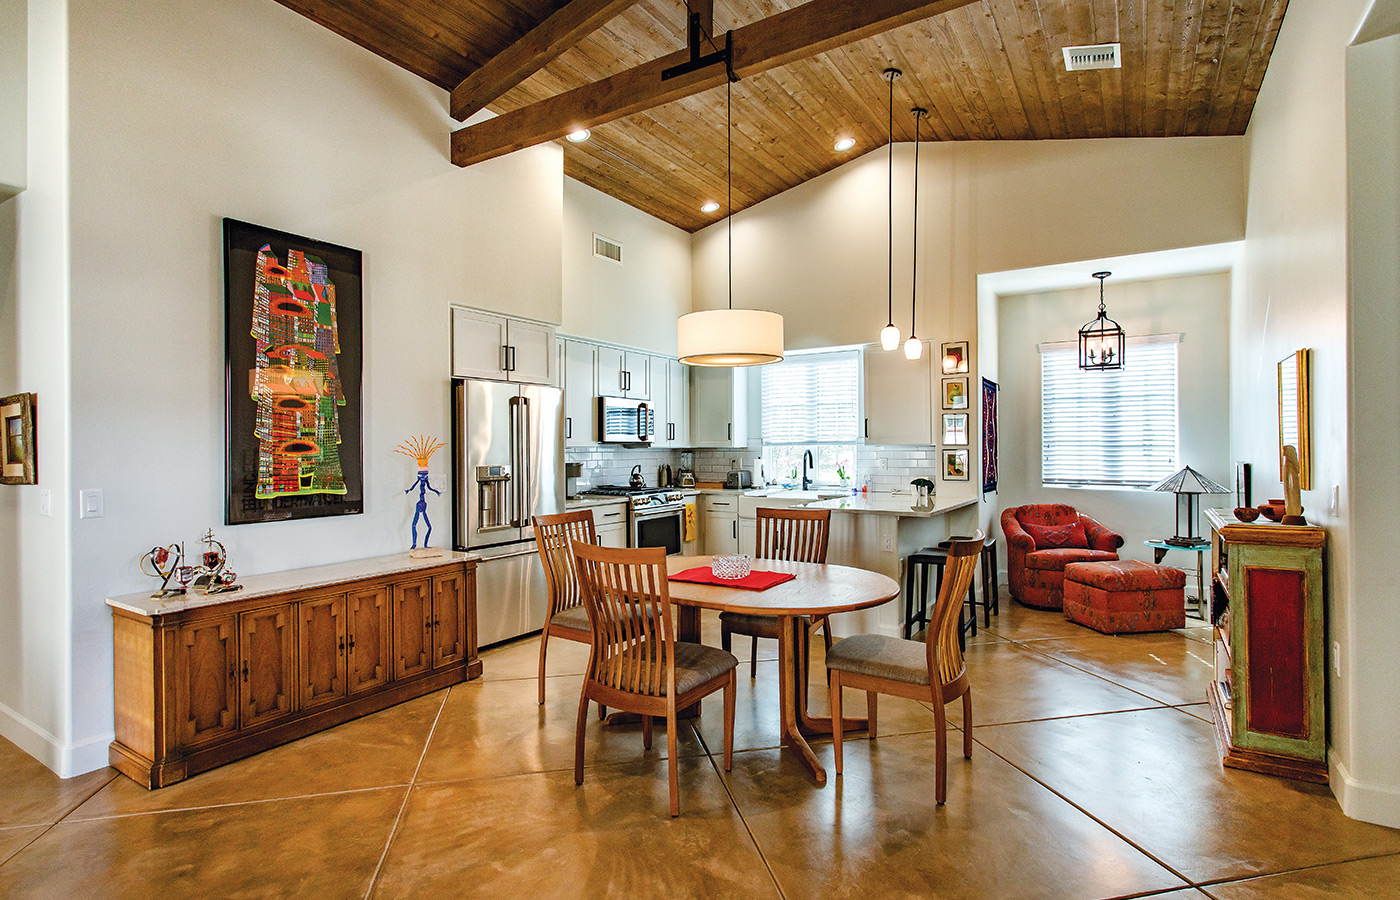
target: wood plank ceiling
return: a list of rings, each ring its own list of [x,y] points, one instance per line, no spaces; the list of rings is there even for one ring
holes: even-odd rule
[[[913,105],[931,110],[922,132],[926,141],[1240,135],[1247,127],[1288,0],[983,0],[955,10],[744,79],[733,85],[733,192],[736,211],[811,179],[887,142],[889,88],[880,73],[892,64],[905,72],[895,85],[895,141],[914,140]],[[564,143],[564,173],[689,232],[723,218],[726,193],[724,86],[596,127],[586,144]],[[563,5],[562,0],[278,0],[286,5],[448,91]],[[511,111],[682,49],[687,45],[685,0],[641,0],[487,107],[497,113]],[[720,34],[801,4],[798,0],[714,0],[714,31]],[[1122,69],[1066,73],[1061,47],[1117,41],[1122,43]],[[832,147],[841,136],[857,140],[852,150],[838,153]],[[718,213],[703,214],[699,207],[710,199],[721,204]]]

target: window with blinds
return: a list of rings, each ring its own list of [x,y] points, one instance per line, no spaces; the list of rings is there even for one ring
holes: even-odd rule
[[[860,427],[860,390],[861,352],[857,350],[788,355],[782,362],[762,368],[762,433],[766,476],[780,480],[797,480],[802,469],[802,459],[806,451],[812,451],[815,468],[808,473],[818,482],[832,484],[854,476],[854,462]]]
[[[1042,394],[1042,479],[1044,486],[1086,486],[1147,487],[1178,469],[1178,334],[1128,338],[1124,368],[1116,371],[1084,371],[1078,368],[1077,343],[1041,344]]]

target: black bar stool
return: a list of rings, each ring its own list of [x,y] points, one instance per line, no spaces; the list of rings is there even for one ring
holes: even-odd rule
[[[906,556],[903,637],[908,640],[920,629],[928,626],[928,595],[930,584],[930,569],[936,570],[932,584],[936,596],[942,579],[951,540],[934,547],[926,547]],[[990,626],[990,616],[994,613],[999,614],[999,586],[996,571],[996,547],[994,538],[989,535],[984,542],[980,557],[982,568],[982,598],[979,605],[975,579],[969,586],[967,601],[970,613],[967,620],[963,620],[961,608],[959,612],[959,627],[960,643],[965,645],[965,632],[977,635],[977,606],[982,605],[985,625]]]

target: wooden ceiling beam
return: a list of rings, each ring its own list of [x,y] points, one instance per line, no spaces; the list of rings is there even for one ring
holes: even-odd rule
[[[723,66],[715,66],[662,81],[660,72],[689,60],[689,50],[681,50],[621,73],[454,132],[451,139],[452,162],[459,166],[467,166],[562,137],[578,129],[591,128],[722,85],[726,77]],[[847,0],[813,0],[733,31],[733,70],[743,78],[915,22],[982,1],[977,0],[872,0],[852,4]]]
[[[480,110],[535,73],[632,5],[636,0],[571,0],[518,40],[469,75],[450,92],[450,114],[457,120],[464,120]]]

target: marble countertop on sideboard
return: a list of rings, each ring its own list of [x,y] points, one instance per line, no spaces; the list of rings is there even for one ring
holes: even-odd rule
[[[166,615],[212,605],[234,602],[287,592],[308,590],[350,581],[400,574],[447,564],[479,559],[474,554],[445,550],[442,556],[422,559],[412,559],[407,551],[394,555],[250,576],[238,579],[244,588],[238,591],[206,594],[193,589],[188,593],[163,599],[153,599],[155,581],[151,590],[108,598],[105,602],[110,606],[145,616]]]

